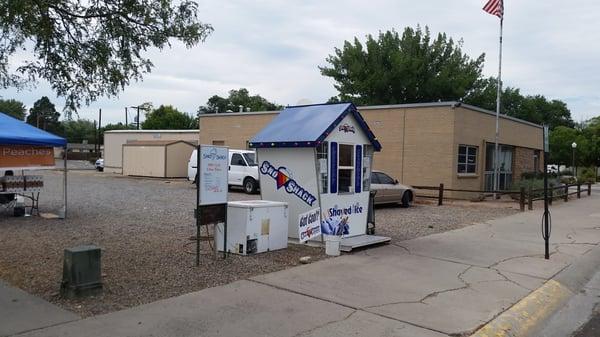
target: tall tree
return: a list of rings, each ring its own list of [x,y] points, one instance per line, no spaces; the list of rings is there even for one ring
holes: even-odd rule
[[[149,73],[153,67],[151,60],[143,56],[144,52],[152,48],[162,49],[169,45],[172,39],[181,41],[189,48],[204,40],[213,30],[211,26],[198,21],[198,4],[190,0],[128,0],[124,1],[34,0],[0,0],[0,86],[4,88],[11,86],[21,86],[41,78],[48,81],[58,96],[65,97],[68,110],[77,109],[83,101],[87,104],[102,96],[115,96],[133,80],[141,80],[144,74]],[[29,50],[33,58],[19,59],[15,56],[12,64],[10,57],[24,49]]]
[[[77,120],[67,120],[62,123],[63,130],[62,135],[67,139],[69,143],[82,143],[86,141],[91,144],[95,143],[97,135],[96,124],[92,121],[85,119],[79,119]]]
[[[142,129],[191,129],[198,128],[194,118],[182,112],[170,105],[161,105],[160,107],[146,114],[146,118],[142,125]]]
[[[571,128],[575,125],[572,119],[570,111],[565,103],[559,100],[549,100],[545,97],[541,95],[529,95],[525,96],[521,94],[519,88],[505,87],[501,96],[501,113],[535,123],[540,124],[548,124],[552,130],[558,126],[565,126]],[[497,86],[497,82],[495,78],[490,78],[479,80],[474,90],[464,98],[464,102],[493,111],[496,111]]]
[[[213,113],[238,112],[241,106],[244,111],[267,111],[278,110],[282,108],[282,106],[271,102],[259,95],[250,95],[248,90],[245,88],[241,88],[238,90],[230,90],[227,98],[216,95],[209,98],[205,106],[201,106],[197,109],[199,113]]]
[[[345,101],[350,100],[361,105],[388,104],[442,101],[449,100],[460,100],[472,91],[480,78],[485,55],[472,59],[462,51],[462,40],[457,42],[443,34],[439,34],[433,40],[427,26],[423,31],[419,26],[415,29],[407,27],[401,36],[395,31],[380,32],[377,38],[368,35],[364,45],[356,37],[353,42],[345,41],[342,49],[335,48],[334,55],[330,55],[326,60],[330,66],[320,67],[321,74],[332,78],[335,82],[334,86],[339,92],[338,100]]]
[[[26,113],[26,109],[25,105],[21,102],[17,100],[13,99],[3,100],[5,99],[0,99],[0,112],[5,113],[16,118],[20,120],[24,120]]]
[[[31,109],[30,108],[29,114],[26,119],[27,123],[42,129],[53,133],[60,134],[61,132],[60,123],[59,121],[60,115],[57,111],[54,104],[50,101],[48,97],[44,96],[36,101]]]

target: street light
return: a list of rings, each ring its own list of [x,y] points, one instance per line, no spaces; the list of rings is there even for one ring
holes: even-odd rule
[[[575,150],[577,146],[577,144],[578,143],[574,142],[571,144],[572,148],[572,161],[573,173],[575,177],[577,176],[576,172],[575,161]]]

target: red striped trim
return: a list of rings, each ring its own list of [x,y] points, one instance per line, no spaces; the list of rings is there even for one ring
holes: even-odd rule
[[[484,11],[492,15],[494,15],[500,18],[501,20],[503,17],[504,12],[503,5],[503,0],[489,0],[483,8]]]

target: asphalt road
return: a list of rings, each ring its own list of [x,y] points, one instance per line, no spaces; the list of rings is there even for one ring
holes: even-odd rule
[[[593,337],[600,336],[600,308],[596,308],[593,315],[588,322],[577,331],[572,337]]]

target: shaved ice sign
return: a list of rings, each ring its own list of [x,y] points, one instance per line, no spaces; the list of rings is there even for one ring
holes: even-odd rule
[[[260,173],[272,177],[276,182],[276,186],[277,190],[283,188],[287,193],[295,195],[311,207],[314,203],[317,198],[305,189],[293,179],[292,179],[290,174],[286,168],[282,166],[277,168],[272,165],[267,161],[263,161],[260,168]]]

